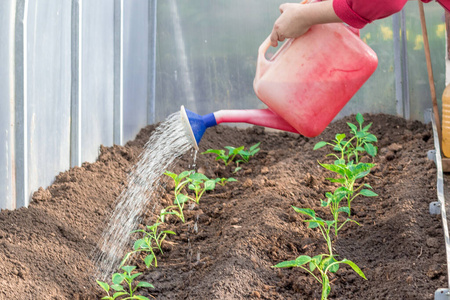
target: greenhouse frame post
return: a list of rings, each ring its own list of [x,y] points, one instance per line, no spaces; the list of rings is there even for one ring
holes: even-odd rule
[[[149,9],[148,13],[149,19],[149,28],[148,63],[148,91],[147,114],[147,124],[152,124],[156,122],[155,104],[156,100],[156,59],[157,27],[157,0],[151,0],[149,4]]]
[[[403,91],[402,68],[401,57],[400,34],[400,20],[399,13],[393,15],[392,19],[393,35],[394,57],[394,64],[395,86],[396,108],[397,116],[404,116],[403,103]]]
[[[81,166],[81,92],[82,78],[81,80],[82,68],[82,0],[72,0],[71,25],[71,104],[70,145],[70,167]]]
[[[113,143],[119,145],[123,145],[123,7],[124,9],[123,0],[115,0],[114,3],[114,101],[113,110],[114,108],[113,117]]]
[[[405,9],[400,10],[401,31],[401,35],[402,53],[401,51],[402,74],[403,82],[402,80],[403,93],[402,91],[403,99],[403,116],[405,119],[410,120],[410,100],[409,85],[408,64],[407,41],[406,23],[405,16]]]
[[[30,201],[28,193],[28,153],[27,110],[27,42],[27,21],[28,0],[16,0],[15,30],[15,38],[14,47],[15,45],[14,64],[15,71],[14,78],[15,120],[14,124],[15,128],[15,178],[12,179],[15,181],[16,207],[28,206]]]

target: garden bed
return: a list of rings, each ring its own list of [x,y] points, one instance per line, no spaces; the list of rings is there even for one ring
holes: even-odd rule
[[[346,121],[354,122],[354,116],[332,123],[321,136],[312,139],[290,133],[274,132],[258,127],[243,129],[219,126],[207,130],[200,144],[200,151],[227,146],[250,146],[261,141],[260,151],[234,175],[211,155],[196,155],[196,169],[209,177],[233,177],[237,180],[204,195],[198,206],[186,211],[187,223],[169,222],[169,228],[178,234],[169,237],[163,248],[164,254],[158,256],[158,268],[147,270],[137,256],[136,262],[144,275],[138,279],[154,284],[155,290],[142,290],[143,295],[166,299],[320,299],[320,284],[300,269],[274,269],[270,267],[280,262],[293,259],[303,254],[312,256],[324,250],[325,245],[317,230],[307,228],[303,217],[292,210],[291,205],[320,210],[320,199],[334,186],[324,179],[331,176],[316,161],[326,161],[327,149],[312,150],[319,140],[332,140],[336,133],[348,132]],[[353,218],[361,225],[347,224],[334,242],[335,253],[358,264],[369,280],[362,279],[348,267],[343,266],[331,278],[332,284],[331,299],[432,299],[436,288],[447,286],[444,240],[440,216],[431,216],[428,211],[429,202],[437,201],[435,164],[427,159],[427,151],[434,148],[431,126],[383,114],[364,115],[365,122],[374,122],[370,131],[378,137],[379,154],[374,161],[376,165],[366,179],[379,197],[358,197],[352,204]],[[0,217],[0,299],[96,299],[104,295],[95,282],[94,264],[90,260],[114,206],[115,200],[126,186],[126,174],[136,162],[154,127],[148,126],[142,130],[136,139],[125,146],[102,147],[98,161],[92,164],[87,163],[60,174],[49,188],[37,191],[30,206],[13,211],[2,210]],[[142,225],[156,221],[152,211],[170,204],[171,185],[169,181],[143,217]],[[188,153],[179,160],[171,171],[178,172],[188,169],[193,162],[193,153]]]

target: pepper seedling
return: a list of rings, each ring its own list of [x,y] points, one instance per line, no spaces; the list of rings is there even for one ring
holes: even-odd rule
[[[327,300],[331,291],[331,286],[329,278],[329,273],[337,273],[340,264],[346,264],[350,266],[358,275],[367,280],[366,276],[356,264],[350,260],[344,259],[338,262],[333,255],[319,254],[319,255],[312,257],[306,255],[302,255],[298,257],[294,260],[282,262],[272,267],[275,268],[279,268],[298,267],[304,270],[314,277],[322,286],[321,300]],[[316,276],[314,273],[315,269],[318,271],[320,276]],[[309,268],[304,265],[309,264]]]
[[[226,151],[222,149],[209,149],[201,154],[206,154],[210,153],[212,154],[216,154],[216,156],[215,160],[220,160],[224,162],[225,166],[228,166],[234,159],[238,153],[244,149],[244,146],[238,147],[237,148],[230,146],[225,146],[224,148],[228,150],[228,154],[226,154]]]
[[[134,294],[138,288],[150,288],[154,289],[153,285],[147,282],[140,282],[134,283],[134,279],[135,279],[143,273],[138,273],[132,274],[132,272],[137,266],[123,266],[121,269],[125,271],[122,273],[114,273],[112,276],[112,283],[111,287],[108,283],[97,280],[96,281],[102,289],[106,291],[107,294],[108,295],[100,299],[109,300],[114,300],[119,298],[117,297],[127,296],[121,300],[133,299],[138,300],[151,300],[147,297]],[[125,281],[127,288],[126,290],[122,285]],[[111,290],[116,292],[112,295],[110,294]]]

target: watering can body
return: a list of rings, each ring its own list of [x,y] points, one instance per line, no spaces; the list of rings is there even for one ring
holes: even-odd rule
[[[266,39],[259,48],[256,75],[254,81],[254,90],[259,99],[267,105],[269,109],[293,127],[299,133],[308,137],[313,137],[319,135],[373,73],[377,66],[378,60],[375,52],[343,24],[324,24],[312,26],[307,33],[296,39],[291,39],[285,42],[270,60],[265,57],[267,51],[270,46],[270,39]]]
[[[372,74],[376,69],[378,60],[374,51],[367,45],[345,25],[336,23],[332,24],[313,25],[307,33],[298,38],[287,40],[270,60],[264,57],[271,44],[268,37],[259,48],[257,66],[254,82],[254,90],[259,99],[267,105],[268,109],[230,110],[222,110],[203,116],[198,115],[181,107],[181,117],[187,136],[194,148],[198,149],[198,144],[206,128],[222,123],[229,122],[237,123],[241,122],[298,133],[308,137],[314,137],[320,134]]]

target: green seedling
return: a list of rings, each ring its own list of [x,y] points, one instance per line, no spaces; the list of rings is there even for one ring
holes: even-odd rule
[[[370,197],[379,196],[371,190],[373,188],[368,184],[363,184],[355,187],[357,179],[361,179],[370,173],[371,168],[375,165],[371,163],[361,163],[354,164],[352,160],[346,164],[344,160],[340,159],[334,162],[334,164],[326,164],[318,163],[324,168],[337,174],[339,178],[326,178],[331,182],[340,184],[342,186],[338,189],[339,191],[339,195],[343,195],[347,200],[348,208],[347,212],[350,217],[351,211],[351,202],[359,195]]]
[[[335,156],[337,160],[342,160],[346,158],[348,162],[354,157],[357,164],[360,160],[360,153],[366,152],[368,154],[373,157],[375,157],[377,153],[378,149],[374,144],[378,141],[376,136],[368,132],[372,124],[371,123],[363,127],[364,118],[359,112],[356,116],[357,124],[358,122],[359,127],[353,123],[347,122],[347,123],[350,128],[350,132],[353,136],[347,141],[345,140],[346,136],[344,133],[335,135],[335,139],[331,143],[324,141],[318,142],[314,147],[314,151],[328,145],[332,146],[334,151],[340,152],[340,156],[333,153],[328,155]]]
[[[222,186],[225,186],[227,182],[236,182],[238,181],[234,178],[230,177],[231,178],[216,178],[215,180],[216,184],[218,184]]]
[[[185,203],[190,199],[185,195],[181,193],[184,186],[191,182],[191,179],[188,177],[194,173],[194,171],[184,171],[179,174],[171,173],[173,172],[166,171],[164,174],[170,177],[174,180],[175,185],[174,192],[175,198],[174,203],[175,205],[167,207],[162,215],[168,215],[170,214],[178,216],[184,224],[185,220],[183,211]],[[173,209],[179,209],[177,211]]]
[[[241,151],[245,148],[242,146],[237,148],[230,146],[225,146],[224,148],[228,150],[228,154],[226,154],[226,151],[222,149],[209,149],[201,154],[206,154],[210,153],[212,154],[216,154],[216,156],[215,160],[220,160],[224,162],[225,166],[227,166],[231,163],[232,163],[235,158],[239,153]]]
[[[248,151],[244,149],[238,152],[239,156],[243,159],[237,161],[237,163],[241,162],[248,163],[250,158],[260,151],[260,148],[258,148],[260,144],[260,142],[257,143],[250,147]]]
[[[208,178],[208,177],[203,174],[199,173],[194,173],[189,176],[190,182],[188,186],[189,190],[191,190],[195,193],[195,197],[187,197],[191,200],[198,204],[199,204],[200,199],[206,190],[207,191],[214,190],[215,188],[216,181]]]
[[[329,273],[337,273],[340,264],[346,264],[350,266],[358,275],[367,280],[366,276],[356,264],[349,260],[345,259],[337,261],[334,255],[321,254],[316,256],[312,257],[306,255],[302,255],[298,257],[294,260],[282,262],[272,267],[279,268],[298,267],[304,270],[314,277],[322,286],[321,300],[327,300],[331,290],[331,286],[329,278]],[[314,274],[317,269],[318,275]],[[305,265],[309,264],[309,266]]]
[[[137,266],[123,266],[121,269],[125,271],[122,273],[114,273],[112,276],[112,286],[104,282],[97,280],[97,282],[102,289],[106,291],[107,294],[108,295],[100,299],[109,300],[113,300],[118,299],[125,300],[129,300],[133,299],[138,300],[151,300],[147,297],[134,294],[138,288],[150,288],[154,289],[153,285],[147,282],[134,282],[134,278],[135,279],[143,273],[139,273],[131,274],[136,267]],[[123,287],[122,283],[126,283],[126,288]],[[116,291],[112,295],[109,293],[114,291]]]
[[[142,229],[133,231],[132,233],[136,233],[138,232],[143,233],[143,238],[136,240],[133,246],[133,251],[127,253],[122,261],[121,266],[135,253],[139,252],[143,252],[150,253],[144,258],[144,262],[148,269],[153,263],[156,268],[157,266],[157,260],[155,252],[157,248],[162,254],[163,252],[161,246],[162,243],[168,235],[176,235],[176,233],[172,231],[168,230],[158,230],[158,227],[164,223],[159,222],[147,227],[147,231]]]

